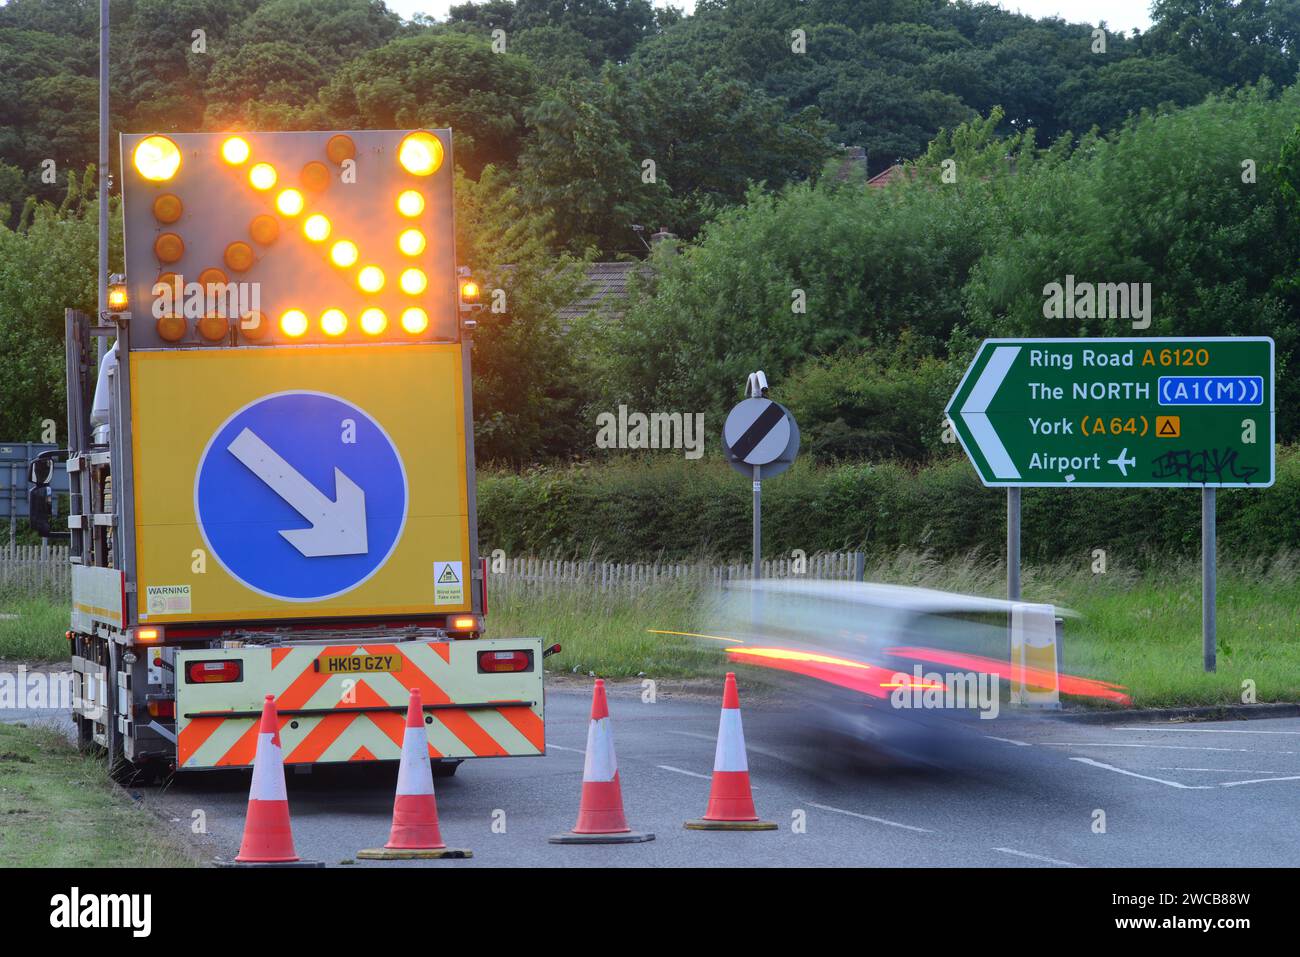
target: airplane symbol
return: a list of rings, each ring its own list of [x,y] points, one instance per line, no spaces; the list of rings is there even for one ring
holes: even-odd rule
[[[1127,448],[1125,447],[1116,458],[1107,460],[1107,463],[1116,465],[1120,470],[1122,476],[1126,477],[1127,473],[1127,467],[1136,465],[1136,456],[1125,458],[1127,454]]]

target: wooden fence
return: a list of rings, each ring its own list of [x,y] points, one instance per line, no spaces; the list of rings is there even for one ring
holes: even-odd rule
[[[750,579],[750,563],[737,562],[724,564],[657,562],[635,563],[527,558],[520,557],[496,561],[489,557],[489,601],[492,587],[557,588],[590,588],[602,591],[638,591],[675,581],[692,582],[719,589],[728,582]],[[43,596],[64,600],[70,599],[70,577],[67,546],[30,546],[0,547],[0,596]],[[763,578],[796,578],[849,581],[861,579],[863,564],[862,552],[835,552],[813,554],[802,560],[786,558],[763,561]]]
[[[553,559],[517,558],[495,561],[489,556],[489,601],[492,587],[519,586],[537,588],[587,587],[603,591],[637,591],[676,581],[697,583],[718,588],[730,581],[748,580],[752,576],[749,562],[721,564],[657,562],[651,563],[616,563],[596,561],[569,561]],[[799,561],[788,558],[767,560],[762,563],[762,577],[767,578],[793,578],[851,581],[862,579],[863,555],[858,552],[815,553]]]
[[[14,595],[32,597],[42,596],[63,600],[70,600],[70,570],[67,546],[32,545],[0,546],[0,598]]]

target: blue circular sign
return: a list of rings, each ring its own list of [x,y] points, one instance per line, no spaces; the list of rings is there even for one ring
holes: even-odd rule
[[[357,587],[382,567],[399,541],[406,519],[408,491],[404,467],[398,450],[379,424],[361,408],[337,396],[319,392],[297,391],[268,395],[240,409],[218,428],[200,457],[195,484],[195,509],[200,531],[213,556],[228,573],[254,591],[280,600],[304,602],[331,598]]]

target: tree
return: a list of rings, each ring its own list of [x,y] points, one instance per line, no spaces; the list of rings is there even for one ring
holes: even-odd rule
[[[401,28],[401,18],[387,8],[381,0],[255,0],[256,9],[241,18],[231,37],[236,49],[252,43],[291,42],[326,68],[331,69],[385,44],[397,37]]]
[[[251,115],[271,104],[298,106],[313,99],[326,82],[326,73],[318,61],[298,46],[281,41],[248,44],[241,49],[239,56],[221,59],[209,75],[206,92],[208,125],[220,128],[235,125],[250,125]]]
[[[30,221],[21,231],[0,226],[0,356],[0,434],[20,439],[37,437],[42,420],[54,419],[62,436],[66,419],[64,389],[64,309],[71,307],[93,312],[96,299],[97,204],[92,200],[96,183],[92,166],[83,177],[71,176],[62,208],[40,203],[30,215]],[[121,233],[120,210],[114,202],[112,213],[118,227],[111,230],[110,264],[121,262]]]
[[[574,261],[555,258],[551,252],[548,216],[529,214],[521,208],[519,195],[506,176],[488,166],[477,183],[462,176],[457,178],[457,244],[460,261],[471,267],[485,292],[474,340],[474,401],[476,456],[481,463],[497,462],[518,466],[566,456],[583,445],[586,431],[579,414],[586,400],[586,381],[573,337],[565,335],[556,317],[558,308],[576,298],[583,279]]]
[[[206,80],[231,31],[248,17],[256,14],[257,0],[132,0],[129,17],[118,20],[113,39],[111,63],[114,109],[123,115],[116,128],[149,131],[188,131],[200,128],[204,114]],[[87,63],[91,77],[96,75],[94,59]]]
[[[550,211],[557,236],[566,249],[580,253],[589,248],[616,250],[627,248],[632,240],[630,224],[640,223],[667,199],[666,187],[643,183],[640,168],[624,132],[609,107],[610,87],[601,81],[570,80],[556,83],[526,115],[534,132],[519,161],[521,193],[530,210]]]
[[[659,71],[624,70],[609,79],[615,92],[612,103],[636,160],[654,160],[656,179],[664,182],[677,203],[659,209],[659,218],[686,236],[693,236],[714,209],[741,201],[751,182],[763,182],[772,188],[809,178],[835,150],[830,140],[831,127],[810,107],[790,116],[782,103],[756,88],[712,69],[699,76],[682,64],[673,64]]]
[[[1300,64],[1300,2],[1292,0],[1155,0],[1151,9],[1153,24],[1143,40],[1151,51],[1175,56],[1198,74],[1224,86],[1252,82],[1265,78],[1279,85],[1294,83]]]
[[[339,69],[319,96],[328,122],[342,128],[403,128],[452,126],[456,131],[456,162],[474,176],[487,164],[512,163],[517,158],[525,131],[525,114],[536,97],[534,69],[528,61],[511,53],[494,54],[487,39],[451,32],[437,32],[396,39],[361,56]]]
[[[1212,88],[1211,81],[1195,72],[1172,56],[1160,55],[1148,58],[1129,58],[1105,65],[1094,71],[1077,75],[1062,84],[1060,92],[1066,107],[1063,114],[1064,124],[1077,130],[1085,130],[1094,125],[1104,129],[1113,129],[1121,125],[1126,118],[1148,108],[1163,104],[1179,107],[1199,102]]]
[[[625,61],[645,38],[653,34],[657,26],[655,12],[650,0],[518,0],[511,22],[514,31],[547,26],[566,27],[587,39],[594,53],[593,63]]]
[[[540,74],[552,81],[570,78],[590,78],[600,61],[598,51],[586,38],[567,26],[547,25],[523,30],[514,35],[508,49],[525,57],[537,65]]]

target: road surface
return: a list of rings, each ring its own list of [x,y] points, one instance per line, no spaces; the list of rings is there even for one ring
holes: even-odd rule
[[[609,702],[629,824],[658,835],[652,843],[616,846],[554,846],[545,839],[573,826],[577,810],[590,699],[589,691],[570,687],[548,691],[547,736],[550,751],[544,758],[469,761],[437,787],[442,833],[449,846],[473,849],[473,860],[385,863],[354,861],[355,851],[384,844],[389,827],[396,768],[350,767],[288,775],[294,834],[300,856],[349,866],[901,866],[1182,867],[1293,866],[1300,860],[1300,829],[1294,822],[1300,795],[1300,718],[1204,723],[1095,725],[1052,719],[1005,718],[973,724],[960,766],[940,769],[841,768],[801,732],[790,704],[778,697],[741,700],[758,813],[780,825],[775,832],[717,833],[683,830],[682,821],[702,815],[707,804],[719,702],[702,698],[661,695],[655,704],[642,703],[637,686],[612,686]],[[165,787],[133,788],[141,798],[187,831],[199,819],[207,832],[198,839],[212,856],[232,857],[238,849],[247,797],[247,771],[183,775]]]

